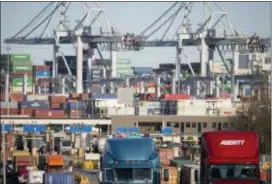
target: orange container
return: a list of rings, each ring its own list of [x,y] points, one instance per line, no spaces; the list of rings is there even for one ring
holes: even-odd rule
[[[174,150],[170,148],[160,148],[159,153],[161,163],[163,166],[167,166],[170,165],[171,160],[175,159],[174,158]]]
[[[161,169],[161,184],[178,184],[178,171],[176,167],[163,166]],[[169,181],[165,182],[167,181],[164,181],[164,170],[167,169],[169,173]]]

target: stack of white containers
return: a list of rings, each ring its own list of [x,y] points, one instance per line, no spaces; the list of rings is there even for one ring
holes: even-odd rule
[[[161,109],[161,104],[160,102],[144,101],[140,101],[139,104],[139,115],[159,115],[161,114],[160,107]]]
[[[120,104],[117,99],[97,99],[95,102],[95,106],[99,108],[105,108],[108,116],[117,115],[134,115],[135,113],[135,109],[132,107],[126,107],[125,104]]]
[[[184,100],[178,100],[177,107],[177,115],[190,116],[203,116],[207,115],[206,102],[206,100],[203,100],[188,99]]]

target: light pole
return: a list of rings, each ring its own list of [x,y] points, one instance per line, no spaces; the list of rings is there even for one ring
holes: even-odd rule
[[[5,126],[5,120],[4,122],[3,120],[1,129],[2,145],[2,152],[3,162],[2,160],[3,166],[3,184],[6,184],[6,157],[5,140],[5,134],[4,130]],[[5,99],[8,107],[7,110],[7,115],[9,115],[9,69],[10,59],[9,52],[11,48],[8,47],[6,48],[7,52],[7,71],[6,78],[5,95]]]

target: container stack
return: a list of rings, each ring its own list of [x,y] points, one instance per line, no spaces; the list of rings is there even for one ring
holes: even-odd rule
[[[69,118],[75,118],[82,117],[84,116],[84,112],[85,106],[86,108],[85,102],[82,101],[70,100],[66,103],[66,108],[67,114]]]
[[[164,184],[178,184],[178,171],[177,167],[171,166],[171,160],[175,159],[174,158],[174,150],[171,148],[160,148],[159,153],[161,165],[161,183]],[[168,171],[168,181],[165,181],[165,173],[167,169]]]
[[[32,93],[33,91],[33,78],[32,65],[31,58],[29,54],[10,54],[10,60],[11,66],[10,64],[11,78],[11,90],[9,90],[13,93],[21,93],[23,92],[24,76],[26,73],[27,77],[27,93]]]
[[[36,91],[37,93],[46,94],[51,93],[51,70],[50,66],[34,66],[33,70],[34,70],[35,81],[35,85]]]

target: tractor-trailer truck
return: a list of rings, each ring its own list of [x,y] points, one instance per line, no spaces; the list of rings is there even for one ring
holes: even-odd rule
[[[260,184],[259,153],[259,139],[257,134],[253,132],[245,131],[219,131],[217,132],[206,132],[202,135],[201,142],[201,171],[200,178],[201,184]]]
[[[160,184],[160,161],[159,154],[155,151],[155,147],[152,138],[113,138],[107,140],[105,145],[105,149],[102,156],[101,161],[101,169],[99,173],[99,183],[107,184],[120,183],[133,184],[131,183],[146,184]]]

